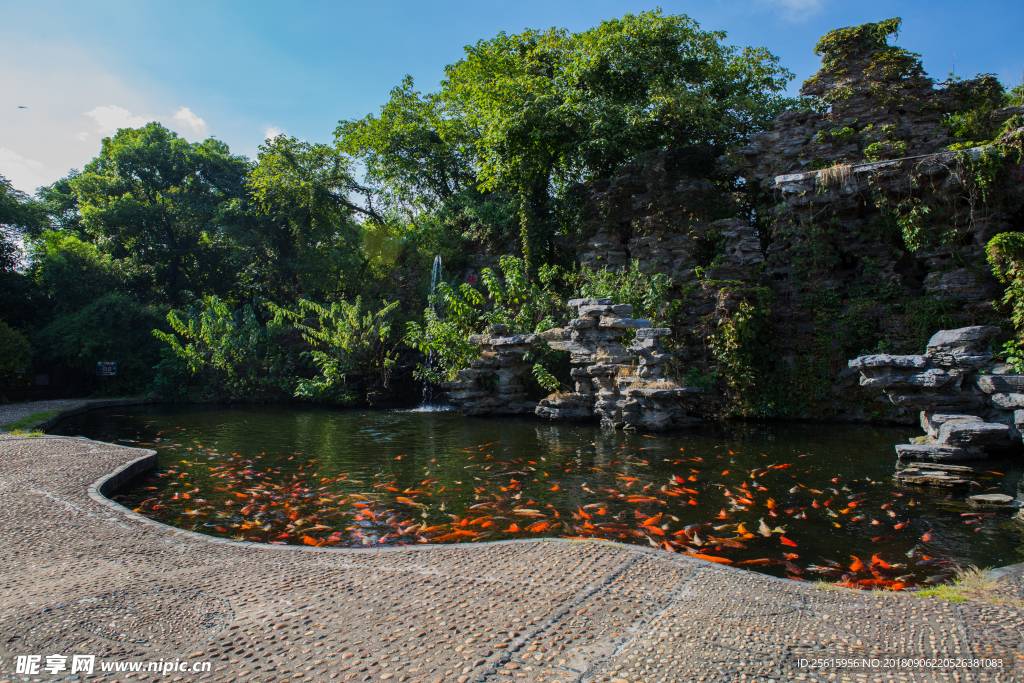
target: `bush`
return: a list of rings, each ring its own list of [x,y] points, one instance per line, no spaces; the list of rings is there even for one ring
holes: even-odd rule
[[[179,396],[185,393],[184,386],[189,385],[198,390],[203,400],[278,400],[292,396],[297,380],[297,353],[287,353],[284,342],[291,331],[281,314],[260,302],[233,309],[215,296],[209,296],[185,311],[172,310],[166,315],[173,332],[153,331],[153,335],[166,344],[163,359],[158,367],[160,388]]]
[[[153,369],[160,357],[159,344],[153,339],[151,331],[161,325],[161,320],[156,311],[119,294],[108,294],[72,313],[59,317],[40,331],[34,339],[38,359],[42,364],[58,366],[62,381],[71,393],[96,393],[108,383],[95,375],[98,361],[116,361],[118,375],[109,379],[109,392],[127,394],[145,390],[153,381]]]

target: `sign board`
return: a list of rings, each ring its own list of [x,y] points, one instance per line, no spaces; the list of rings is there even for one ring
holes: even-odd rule
[[[117,361],[101,361],[97,363],[97,376],[117,376]]]

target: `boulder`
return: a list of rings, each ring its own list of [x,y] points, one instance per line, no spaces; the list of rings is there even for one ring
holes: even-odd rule
[[[899,483],[947,488],[965,488],[971,485],[972,481],[942,471],[930,470],[923,470],[908,468],[897,473],[896,478]]]
[[[1000,409],[1009,410],[1024,407],[1024,393],[997,393],[991,395],[991,401],[992,405]]]
[[[978,347],[984,342],[1001,333],[1001,328],[993,326],[973,326],[950,330],[941,330],[931,337],[927,345],[926,356],[932,356],[934,352],[946,351],[958,348]]]
[[[880,389],[889,387],[912,388],[924,388],[933,389],[941,387],[951,381],[954,377],[942,368],[934,368],[919,372],[908,371],[900,369],[884,367],[863,369],[860,381],[861,386]]]
[[[953,420],[942,424],[936,438],[937,442],[944,445],[957,446],[968,448],[1001,447],[1009,446],[1011,441],[1011,428],[1003,424],[989,423],[976,420]]]
[[[1000,375],[979,375],[974,378],[973,385],[986,394],[1009,393],[1024,393],[1024,375],[1018,375],[1002,374]]]
[[[976,410],[983,407],[984,401],[976,395],[962,393],[958,394],[925,393],[913,394],[889,394],[890,401],[897,406],[933,412],[946,412]]]
[[[671,335],[671,328],[647,328],[645,329],[638,329],[636,332],[635,339],[639,340],[646,339],[651,339]]]
[[[651,323],[648,319],[621,318],[602,316],[600,320],[600,326],[607,328],[624,328],[628,329],[647,328],[651,328]]]
[[[957,446],[933,444],[897,444],[895,448],[898,459],[902,461],[914,461],[951,462],[986,459],[987,455],[980,451]]]
[[[1012,510],[1021,507],[1020,502],[1010,495],[994,493],[995,494],[981,494],[969,496],[968,501],[972,506],[986,508],[996,508]]]
[[[961,414],[933,413],[922,412],[920,416],[921,427],[927,432],[928,436],[933,438],[938,436],[939,430],[944,423],[952,421],[972,421],[983,422],[982,418],[973,415]]]

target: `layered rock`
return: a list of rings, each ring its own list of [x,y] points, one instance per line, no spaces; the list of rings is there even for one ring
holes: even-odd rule
[[[861,373],[860,385],[884,391],[894,405],[920,409],[920,424],[926,435],[912,439],[910,444],[895,446],[899,460],[944,462],[985,458],[991,453],[1004,451],[1021,445],[1020,425],[1024,420],[1024,411],[1018,410],[1024,396],[1016,392],[1024,390],[1024,375],[992,374],[1007,371],[1009,366],[995,363],[987,347],[990,339],[1000,333],[1000,328],[989,326],[975,326],[939,331],[931,338],[924,355],[868,355],[849,361],[849,367]]]
[[[602,424],[616,428],[656,431],[690,426],[700,421],[687,415],[683,403],[683,397],[697,393],[698,389],[680,386],[663,378],[663,368],[670,355],[664,351],[660,339],[672,332],[667,328],[652,328],[650,320],[633,318],[632,306],[621,304],[615,306],[609,298],[569,300],[568,304],[575,315],[565,326],[544,332],[541,336],[553,350],[569,351],[576,391],[554,394],[542,400],[535,411],[538,416],[556,420],[589,420],[598,417]],[[633,344],[627,348],[622,341],[628,330],[635,330]]]
[[[522,358],[531,351],[539,338],[536,334],[509,334],[506,325],[490,325],[484,335],[473,335],[468,338],[470,342],[480,347],[480,353],[469,369],[457,371],[458,380],[441,385],[448,391],[449,400],[466,415],[513,414],[532,413],[537,403],[528,401],[522,378],[531,371],[532,365]]]

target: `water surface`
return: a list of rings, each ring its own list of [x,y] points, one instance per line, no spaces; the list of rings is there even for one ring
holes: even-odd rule
[[[893,445],[919,433],[911,428],[791,424],[727,424],[665,435],[615,432],[590,425],[554,424],[528,419],[467,418],[452,412],[340,411],[314,408],[239,406],[142,406],[93,411],[62,421],[55,432],[159,450],[159,467],[121,492],[118,501],[144,515],[181,528],[239,540],[332,547],[467,542],[548,536],[601,538],[683,552],[776,575],[806,580],[825,579],[866,587],[914,587],[949,578],[956,566],[997,566],[1022,561],[1022,529],[1005,514],[979,515],[964,502],[964,494],[895,485]],[[1021,464],[991,461],[973,491],[1017,493]]]

